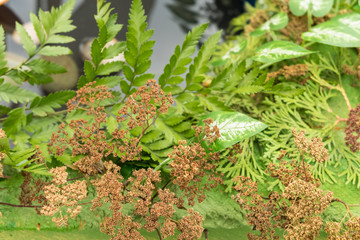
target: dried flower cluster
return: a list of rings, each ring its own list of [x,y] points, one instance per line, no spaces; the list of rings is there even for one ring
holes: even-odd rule
[[[219,161],[219,155],[216,153],[207,153],[201,144],[204,141],[210,144],[220,137],[219,130],[216,126],[210,127],[214,120],[210,119],[207,119],[203,121],[205,125],[204,129],[200,126],[195,128],[195,136],[200,138],[198,142],[186,145],[186,141],[179,141],[179,145],[174,147],[173,153],[169,154],[169,158],[174,160],[169,165],[172,169],[170,174],[174,177],[173,184],[178,185],[180,189],[184,191],[188,199],[188,204],[192,206],[195,204],[195,198],[197,198],[199,203],[205,200],[204,189],[215,188],[217,184],[222,183],[222,177],[217,175],[215,163]],[[201,183],[205,176],[207,176],[206,182],[203,187]]]
[[[359,144],[358,140],[360,137],[360,103],[356,108],[352,109],[349,114],[349,117],[346,122],[347,127],[346,127],[344,131],[346,135],[345,139],[347,147],[348,146],[350,146],[351,151],[355,152],[359,150],[360,148],[360,142]]]
[[[323,147],[326,145],[322,142],[321,138],[312,138],[309,142],[305,137],[305,131],[301,130],[298,134],[295,129],[292,132],[294,136],[297,147],[301,154],[307,153],[311,156],[314,157],[315,161],[321,163],[324,161],[328,161],[329,158],[327,149]]]
[[[47,199],[45,197],[43,192],[43,188],[48,185],[48,182],[43,181],[41,178],[37,179],[34,178],[31,173],[23,171],[21,173],[24,178],[24,180],[21,186],[21,192],[19,198],[20,203],[26,206],[30,206],[35,201],[40,204],[45,204],[47,203]],[[41,214],[39,208],[36,208],[36,210],[37,214]]]
[[[235,164],[236,163],[238,159],[237,155],[241,154],[242,153],[242,149],[240,144],[234,144],[231,148],[229,153],[228,156],[228,160],[233,164]]]
[[[247,210],[247,215],[248,223],[254,226],[254,229],[260,231],[260,235],[249,234],[248,239],[280,239],[275,234],[275,229],[280,228],[285,230],[284,235],[285,239],[299,239],[310,240],[319,235],[319,231],[323,226],[323,222],[320,216],[328,207],[333,200],[333,195],[331,191],[326,193],[319,189],[321,183],[311,175],[310,165],[303,162],[293,160],[289,161],[282,160],[286,153],[284,150],[278,159],[281,160],[280,165],[273,163],[269,164],[267,170],[270,174],[270,176],[278,179],[284,187],[283,191],[279,193],[275,191],[271,192],[268,197],[263,197],[258,193],[256,183],[249,178],[245,177],[237,177],[235,180],[237,184],[234,188],[238,194],[232,198],[237,201],[241,207]],[[306,152],[315,157],[317,161],[321,162],[326,159],[327,153],[323,152],[323,143],[318,139],[313,139],[309,141],[304,137],[305,133],[293,131],[295,138],[295,142],[298,147],[299,151]]]
[[[275,78],[279,76],[283,76],[287,79],[289,80],[295,77],[299,77],[304,76],[308,73],[308,66],[305,64],[294,64],[296,65],[285,66],[277,71],[269,73],[268,73],[266,81],[270,80],[269,79],[274,77]]]
[[[329,233],[328,240],[359,240],[360,238],[360,217],[356,217],[352,216],[345,224],[345,228],[342,228],[341,223],[335,222],[327,222],[325,229],[325,232]]]
[[[112,97],[111,93],[106,86],[95,86],[95,81],[87,84],[77,91],[77,95],[67,103],[68,111],[69,113],[77,109],[84,110],[87,114],[92,116],[93,120],[83,120],[85,119],[71,120],[68,126],[72,130],[68,131],[65,127],[65,124],[61,124],[57,133],[53,133],[49,146],[50,147],[54,147],[56,151],[56,155],[63,155],[68,148],[71,152],[73,157],[80,155],[84,156],[74,164],[81,172],[91,175],[96,173],[102,170],[101,160],[112,152],[115,147],[106,140],[105,132],[100,129],[102,123],[106,122],[106,114],[102,105],[101,107],[101,102]],[[52,148],[48,149],[52,154]]]
[[[125,105],[119,112],[117,119],[118,123],[122,126],[121,130],[117,129],[111,133],[111,138],[106,137],[106,132],[100,128],[107,121],[107,114],[102,102],[113,97],[107,86],[95,86],[95,82],[88,83],[78,91],[76,96],[67,103],[69,113],[75,110],[84,110],[89,115],[93,117],[92,121],[83,119],[73,120],[68,125],[73,132],[71,135],[65,128],[65,124],[60,125],[58,133],[54,133],[48,146],[54,148],[57,155],[63,155],[67,150],[71,151],[73,157],[78,156],[83,156],[74,165],[82,172],[89,175],[93,175],[103,170],[103,159],[111,154],[115,157],[119,156],[122,162],[137,160],[137,157],[141,151],[139,144],[140,139],[145,132],[154,122],[159,114],[166,112],[168,108],[173,102],[171,95],[165,95],[155,80],[148,80],[147,84],[141,87],[133,94],[129,96]],[[142,127],[142,135],[137,138],[131,137],[128,131],[136,127]]]
[[[3,173],[3,164],[2,166],[1,162],[6,156],[6,153],[2,152],[0,152],[0,178],[4,176]],[[4,130],[0,128],[0,139],[4,140],[4,139],[8,138],[7,137]]]
[[[111,217],[107,217],[101,225],[101,231],[109,235],[114,239],[125,240],[131,239],[138,240],[145,240],[138,231],[143,228],[150,232],[157,231],[159,235],[164,238],[174,235],[176,227],[181,233],[178,237],[179,240],[187,240],[198,239],[201,235],[203,231],[202,224],[202,217],[196,212],[189,210],[188,215],[177,221],[172,219],[175,210],[174,206],[183,209],[183,200],[175,196],[175,194],[168,189],[159,189],[157,185],[161,182],[160,172],[152,169],[142,169],[134,171],[132,177],[125,181],[120,174],[120,168],[110,161],[103,163],[107,171],[101,178],[97,179],[92,182],[97,189],[97,196],[93,201],[92,211],[98,207],[102,206],[103,202],[110,202],[113,213]],[[134,204],[133,216],[139,216],[146,222],[143,225],[135,220],[132,216],[126,215],[121,212],[123,204]]]
[[[68,176],[65,165],[64,167],[51,168],[50,173],[54,174],[52,184],[47,185],[43,187],[44,195],[46,200],[46,204],[41,208],[40,213],[47,216],[52,216],[59,212],[60,217],[55,217],[51,220],[59,226],[63,226],[67,225],[68,219],[67,215],[63,216],[61,208],[66,206],[67,210],[67,213],[70,214],[70,218],[75,218],[79,214],[81,210],[81,206],[79,206],[77,202],[87,197],[86,182],[84,181],[76,181],[73,183],[67,183],[67,176]]]
[[[178,197],[166,187],[171,180],[162,186],[160,172],[152,169],[142,169],[133,171],[132,176],[126,180],[120,175],[120,167],[110,161],[104,161],[103,165],[106,171],[102,176],[92,181],[97,191],[97,196],[93,201],[92,210],[102,206],[105,201],[111,204],[112,217],[106,217],[101,226],[101,231],[109,235],[114,239],[144,239],[138,231],[143,228],[150,232],[156,231],[161,238],[165,238],[174,235],[176,228],[180,233],[177,239],[190,240],[200,238],[203,231],[202,224],[202,217],[191,209],[188,210],[188,214],[179,220],[174,220],[175,207],[179,209],[184,209],[184,200]],[[173,102],[171,95],[165,95],[155,80],[149,80],[145,86],[138,88],[137,92],[129,96],[124,107],[118,113],[117,122],[128,129],[117,129],[112,132],[114,148],[125,154],[119,156],[122,162],[136,159],[142,150],[138,143],[144,133],[156,120],[160,113],[165,113]],[[217,159],[217,154],[207,154],[198,142],[190,147],[181,141],[181,145],[174,150],[173,156],[186,156],[188,167],[186,171],[187,176],[193,174],[191,178],[178,174],[173,174],[173,182],[180,183],[183,190],[193,189],[191,179],[196,179],[198,184],[205,175],[205,170],[214,171],[215,166],[205,160],[206,156],[212,161]],[[210,127],[211,121],[206,119],[204,131],[202,127],[196,129],[196,136],[210,143],[215,141],[219,134],[217,127]],[[133,216],[123,214],[122,209],[124,204],[134,204]],[[131,137],[127,131],[139,127],[143,130],[139,137]],[[213,187],[221,180],[211,175],[208,179],[216,183],[206,183],[206,188]],[[193,194],[204,191],[197,187]],[[175,159],[173,167],[178,166]]]
[[[137,155],[141,152],[141,146],[139,146],[139,141],[149,127],[154,124],[160,113],[166,113],[173,102],[170,92],[167,96],[162,90],[160,86],[155,82],[157,81],[153,79],[147,81],[146,85],[138,88],[137,91],[128,97],[125,106],[119,110],[117,118],[118,124],[127,125],[128,131],[139,126],[142,130],[140,136],[136,138],[134,137],[130,137],[127,130],[123,129],[119,130],[115,130],[112,134],[114,139],[118,140],[115,147],[122,153],[127,153],[120,156],[122,162],[135,160]],[[130,140],[126,140],[127,137]]]

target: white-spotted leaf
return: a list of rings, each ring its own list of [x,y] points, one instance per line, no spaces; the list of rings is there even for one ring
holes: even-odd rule
[[[306,12],[310,11],[311,14],[316,17],[321,17],[327,14],[331,9],[333,5],[334,1],[335,0],[290,0],[289,2],[289,6],[290,10],[293,14],[297,16],[301,16],[305,14]]]
[[[265,129],[267,125],[261,122],[241,113],[237,112],[225,112],[222,111],[218,112],[212,112],[205,115],[202,119],[212,118],[214,122],[212,126],[216,125],[219,129],[221,136],[214,143],[212,147],[213,151],[217,152],[229,147],[239,142],[244,139],[255,135]],[[203,125],[202,121],[199,123]]]
[[[325,22],[314,27],[309,31],[302,34],[302,38],[307,41],[317,42],[334,46],[341,47],[360,47],[360,14],[356,13],[346,14],[335,17],[329,21]]]
[[[261,26],[255,30],[255,31],[250,34],[252,36],[260,36],[271,30],[278,30],[283,28],[287,25],[288,21],[288,17],[286,13],[284,12],[280,12],[267,21]]]
[[[287,41],[272,41],[261,46],[255,51],[255,54],[252,58],[253,60],[258,61],[264,63],[273,63],[281,61],[287,59],[295,58],[307,55],[315,52],[311,51],[310,51],[294,43]]]

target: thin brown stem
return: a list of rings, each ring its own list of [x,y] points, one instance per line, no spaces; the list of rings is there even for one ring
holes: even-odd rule
[[[307,173],[304,160],[304,156],[302,154],[301,156],[302,158],[303,168],[305,176],[305,180],[307,183],[308,180]]]
[[[339,86],[338,87],[337,89],[340,91],[344,98],[347,105],[348,110],[350,111],[352,108],[348,97],[345,91],[345,89]]]
[[[343,201],[337,198],[334,198],[330,201],[333,202],[337,202],[341,203],[346,207],[347,211],[351,218],[353,216],[351,212],[350,213],[349,205]]]
[[[84,178],[84,176],[81,176],[73,178],[68,178],[67,181],[72,181],[78,179]]]
[[[162,237],[160,232],[158,228],[156,228],[157,233],[160,240],[162,240]]]
[[[9,203],[1,202],[0,201],[0,205],[5,205],[13,207],[24,208],[40,208],[44,206],[40,205],[18,205]]]
[[[204,232],[205,240],[208,240],[208,230],[205,228],[203,232]]]
[[[167,185],[171,182],[171,179],[169,179],[166,183],[161,189],[164,190]],[[152,196],[151,201],[152,202],[158,195],[158,191]]]

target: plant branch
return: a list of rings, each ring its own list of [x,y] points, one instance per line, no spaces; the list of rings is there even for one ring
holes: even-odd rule
[[[350,216],[351,218],[353,216],[351,212],[350,213],[349,205],[347,204],[343,201],[337,198],[334,198],[330,201],[333,202],[337,202],[341,203],[346,207],[347,211],[347,212]]]
[[[156,228],[157,233],[160,240],[162,240],[161,234],[158,228]]]
[[[16,207],[21,208],[19,207],[28,208],[39,208],[44,206],[42,205],[19,205],[13,204],[2,202],[0,202],[0,205],[5,205],[13,207]]]
[[[348,110],[350,111],[352,108],[348,97],[345,91],[345,89],[339,86],[335,89],[338,89],[340,91],[344,98],[347,105]]]
[[[166,183],[161,189],[164,190],[167,185],[171,182],[171,179],[169,179]],[[152,196],[151,201],[151,202],[157,197],[158,193],[158,191]]]

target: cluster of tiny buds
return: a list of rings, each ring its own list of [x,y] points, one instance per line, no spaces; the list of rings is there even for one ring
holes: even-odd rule
[[[0,178],[3,177],[3,166],[1,162],[6,156],[6,153],[2,152],[0,152]],[[0,128],[0,139],[6,138],[7,137],[4,130]]]
[[[202,127],[196,127],[195,130],[196,131],[195,136],[200,138],[199,142],[194,143],[187,145],[186,140],[180,140],[178,146],[175,146],[173,152],[167,156],[173,160],[168,166],[172,168],[170,173],[173,178],[173,184],[178,185],[180,189],[184,191],[188,199],[188,204],[192,206],[195,204],[195,199],[196,197],[199,203],[205,200],[204,188],[206,190],[213,188],[222,183],[223,179],[216,171],[216,164],[219,160],[219,153],[206,153],[205,149],[201,145],[201,141],[205,141],[212,144],[220,135],[219,130],[216,125],[212,127],[209,125],[213,123],[212,119],[204,120],[205,126],[204,131]],[[209,177],[204,187],[200,187],[200,183],[205,176]]]
[[[349,114],[349,117],[346,122],[347,127],[346,127],[344,131],[346,135],[345,137],[346,145],[350,147],[351,151],[355,152],[359,150],[360,148],[360,144],[358,140],[360,137],[360,103],[356,108],[352,109]]]
[[[315,161],[321,163],[325,161],[328,161],[329,157],[328,155],[328,151],[324,146],[326,145],[322,142],[322,138],[315,138],[315,137],[310,141],[308,141],[305,137],[305,132],[306,131],[302,130],[298,132],[294,129],[293,128],[292,132],[294,136],[295,143],[297,147],[302,154],[307,152],[310,156],[314,157]]]
[[[79,214],[81,210],[81,206],[79,206],[77,202],[87,197],[87,187],[85,181],[76,181],[73,183],[67,183],[67,177],[66,166],[51,169],[50,171],[53,175],[52,185],[51,183],[43,188],[44,195],[47,201],[45,205],[41,208],[40,213],[47,216],[52,216],[59,212],[60,217],[54,217],[52,220],[59,226],[63,226],[67,225],[68,220],[68,216],[63,216],[61,209],[63,207],[67,207],[67,213],[70,214],[70,218],[75,218]]]

